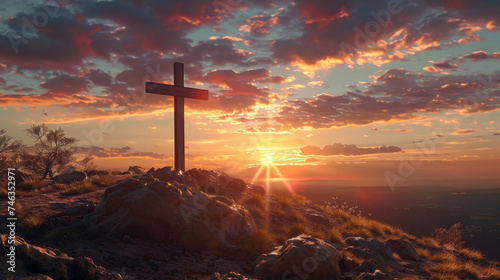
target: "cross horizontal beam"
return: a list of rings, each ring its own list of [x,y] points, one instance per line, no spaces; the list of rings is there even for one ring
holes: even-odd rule
[[[209,97],[208,90],[196,89],[195,88],[183,87],[172,85],[158,83],[150,82],[146,82],[146,92],[149,93],[164,95],[180,97],[187,98],[204,100],[208,100]]]

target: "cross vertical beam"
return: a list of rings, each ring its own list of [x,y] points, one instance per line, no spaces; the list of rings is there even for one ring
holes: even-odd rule
[[[184,98],[203,100],[209,100],[209,94],[208,90],[184,87],[184,63],[174,62],[174,85],[151,82],[146,82],[145,89],[147,93],[159,94],[161,95],[174,96],[174,165],[176,170],[185,171],[185,142]]]
[[[184,106],[184,97],[178,96],[174,96],[174,159],[175,157],[174,163],[175,169],[185,172],[185,139]],[[174,86],[184,88],[184,63],[174,62]]]

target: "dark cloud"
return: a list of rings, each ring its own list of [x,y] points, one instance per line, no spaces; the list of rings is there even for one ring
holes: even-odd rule
[[[382,121],[411,119],[422,113],[431,113],[454,108],[463,109],[467,112],[484,112],[498,109],[500,105],[498,85],[500,81],[500,73],[496,72],[486,77],[479,75],[431,76],[419,74],[414,74],[403,69],[390,69],[376,79],[376,83],[367,85],[365,90],[361,92],[348,91],[344,94],[332,95],[324,93],[312,98],[298,99],[286,101],[281,109],[280,115],[273,119],[284,126],[284,129],[297,128],[327,128],[335,126],[339,127],[353,124],[362,125]]]
[[[470,54],[465,55],[465,56],[460,58],[460,60],[469,59],[473,61],[477,61],[489,59],[500,59],[500,52],[495,52],[491,54],[491,55],[484,51],[477,51]]]
[[[336,143],[331,145],[327,145],[322,148],[315,146],[308,146],[301,148],[302,155],[342,155],[351,156],[371,154],[402,152],[402,148],[394,146],[384,146],[372,148],[361,148],[355,145],[344,145],[340,143]]]

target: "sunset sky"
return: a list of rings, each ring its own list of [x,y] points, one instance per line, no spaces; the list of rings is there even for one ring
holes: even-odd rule
[[[34,124],[44,123],[53,128],[61,127],[71,136],[78,137],[81,151],[94,154],[99,169],[126,170],[131,164],[147,168],[173,165],[173,98],[144,93],[145,81],[173,83],[173,61],[185,63],[185,86],[210,90],[210,101],[186,100],[186,167],[223,170],[235,177],[251,179],[261,165],[273,165],[271,177],[280,182],[279,170],[292,184],[368,185],[499,186],[500,141],[500,1],[430,0],[398,1],[313,1],[309,0],[279,1],[256,0],[114,1],[0,1],[0,126],[11,136],[32,145],[23,130]]]

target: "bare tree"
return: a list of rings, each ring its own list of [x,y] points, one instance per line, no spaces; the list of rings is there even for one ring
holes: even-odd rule
[[[93,155],[87,154],[86,154],[83,159],[82,159],[77,163],[83,167],[83,171],[86,172],[91,170],[95,170],[97,166],[94,161],[95,157]]]
[[[33,139],[34,143],[35,152],[31,153],[25,152],[21,153],[21,161],[23,166],[36,174],[40,174],[44,180],[48,175],[52,180],[54,170],[60,170],[73,161],[76,151],[76,147],[71,147],[77,140],[76,138],[67,136],[62,128],[59,128],[55,130],[49,128],[44,124],[39,125],[33,125],[29,128],[25,130],[29,137]]]
[[[0,170],[2,171],[9,167],[16,167],[16,158],[17,160],[19,150],[23,149],[25,145],[21,141],[17,140],[13,141],[11,136],[6,135],[6,132],[3,128],[0,132]]]

